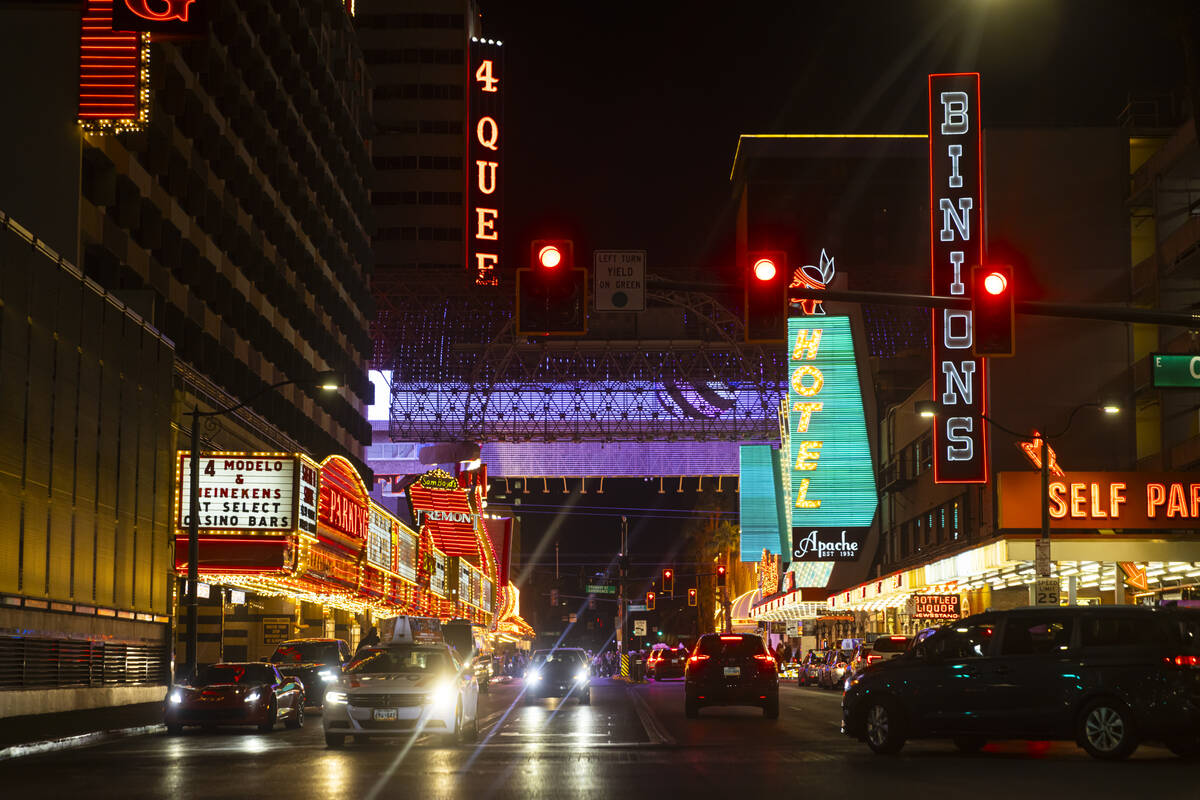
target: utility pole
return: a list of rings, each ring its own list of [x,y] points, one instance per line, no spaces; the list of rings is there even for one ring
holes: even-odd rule
[[[628,653],[627,620],[626,582],[627,572],[627,517],[622,514],[618,559],[618,618],[620,629],[619,656]]]

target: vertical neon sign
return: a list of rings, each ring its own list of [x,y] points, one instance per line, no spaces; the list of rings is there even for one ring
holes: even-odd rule
[[[983,262],[983,217],[981,121],[979,110],[979,74],[975,73],[929,75],[929,144],[932,294],[969,298],[969,269]],[[971,355],[974,331],[970,310],[937,309],[933,310],[933,400],[941,406],[933,431],[934,469],[936,483],[982,483],[988,481],[987,438],[983,417],[986,412],[986,362]]]
[[[470,44],[469,73],[467,178],[466,267],[473,272],[475,285],[496,287],[499,283],[501,214],[501,172],[503,72],[501,42],[473,38]]]

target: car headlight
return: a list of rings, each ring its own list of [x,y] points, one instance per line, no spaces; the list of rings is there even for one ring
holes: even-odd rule
[[[526,679],[530,682],[537,682],[541,680],[541,673],[538,671],[530,671],[527,675]]]
[[[432,713],[439,714],[444,714],[453,710],[457,701],[457,691],[456,686],[452,683],[444,683],[435,687],[428,697],[427,703]]]
[[[335,681],[339,678],[337,672],[330,670],[320,671],[319,676],[323,681]]]
[[[582,683],[587,681],[588,677],[587,671],[581,671],[576,674],[575,679],[577,683]]]
[[[324,701],[326,705],[338,705],[345,704],[348,698],[346,692],[342,691],[329,691],[325,693]]]
[[[183,703],[183,693],[179,690],[174,690],[169,695],[168,702],[173,705],[177,705]]]
[[[259,699],[259,691],[256,689],[251,689],[246,695],[243,702],[249,703],[253,702]]]

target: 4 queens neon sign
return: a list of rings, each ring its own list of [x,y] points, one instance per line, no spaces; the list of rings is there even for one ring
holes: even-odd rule
[[[983,203],[981,173],[982,156],[979,105],[979,74],[929,75],[929,118],[932,290],[935,295],[967,296],[969,281],[964,280],[965,270],[983,262]],[[970,310],[947,309],[933,311],[933,398],[943,407],[933,428],[935,481],[939,483],[974,483],[987,481],[986,433],[983,422],[986,396],[984,360],[972,356],[973,328]]]
[[[501,88],[502,74],[499,41],[472,39],[471,46],[470,136],[468,150],[468,191],[469,203],[467,231],[467,266],[473,270],[476,285],[495,286],[500,282],[497,273],[500,256],[500,216]]]
[[[125,6],[134,14],[144,19],[154,22],[165,22],[176,20],[187,22],[189,13],[189,7],[196,0],[124,0]]]

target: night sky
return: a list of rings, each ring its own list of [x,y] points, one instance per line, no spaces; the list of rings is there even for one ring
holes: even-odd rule
[[[926,74],[941,71],[981,71],[983,117],[987,127],[1114,125],[1129,97],[1183,96],[1183,59],[1172,3],[1099,0],[911,0],[884,2],[593,3],[482,0],[484,36],[504,40],[508,89],[506,115],[508,166],[505,192],[511,257],[523,263],[522,245],[534,237],[573,236],[578,260],[589,264],[592,248],[647,249],[649,271],[663,276],[709,278],[732,261],[734,216],[729,175],[739,133],[926,132]],[[526,514],[523,550],[552,559],[554,538],[583,560],[614,548],[618,518],[577,515],[551,528],[555,515]],[[690,508],[697,500],[695,491],[662,495],[632,485],[604,496],[575,496],[575,504]],[[638,530],[639,549],[668,558],[678,539],[680,521],[649,518]],[[560,488],[551,494],[526,497],[526,503],[566,503]],[[736,509],[736,495],[723,497]]]

